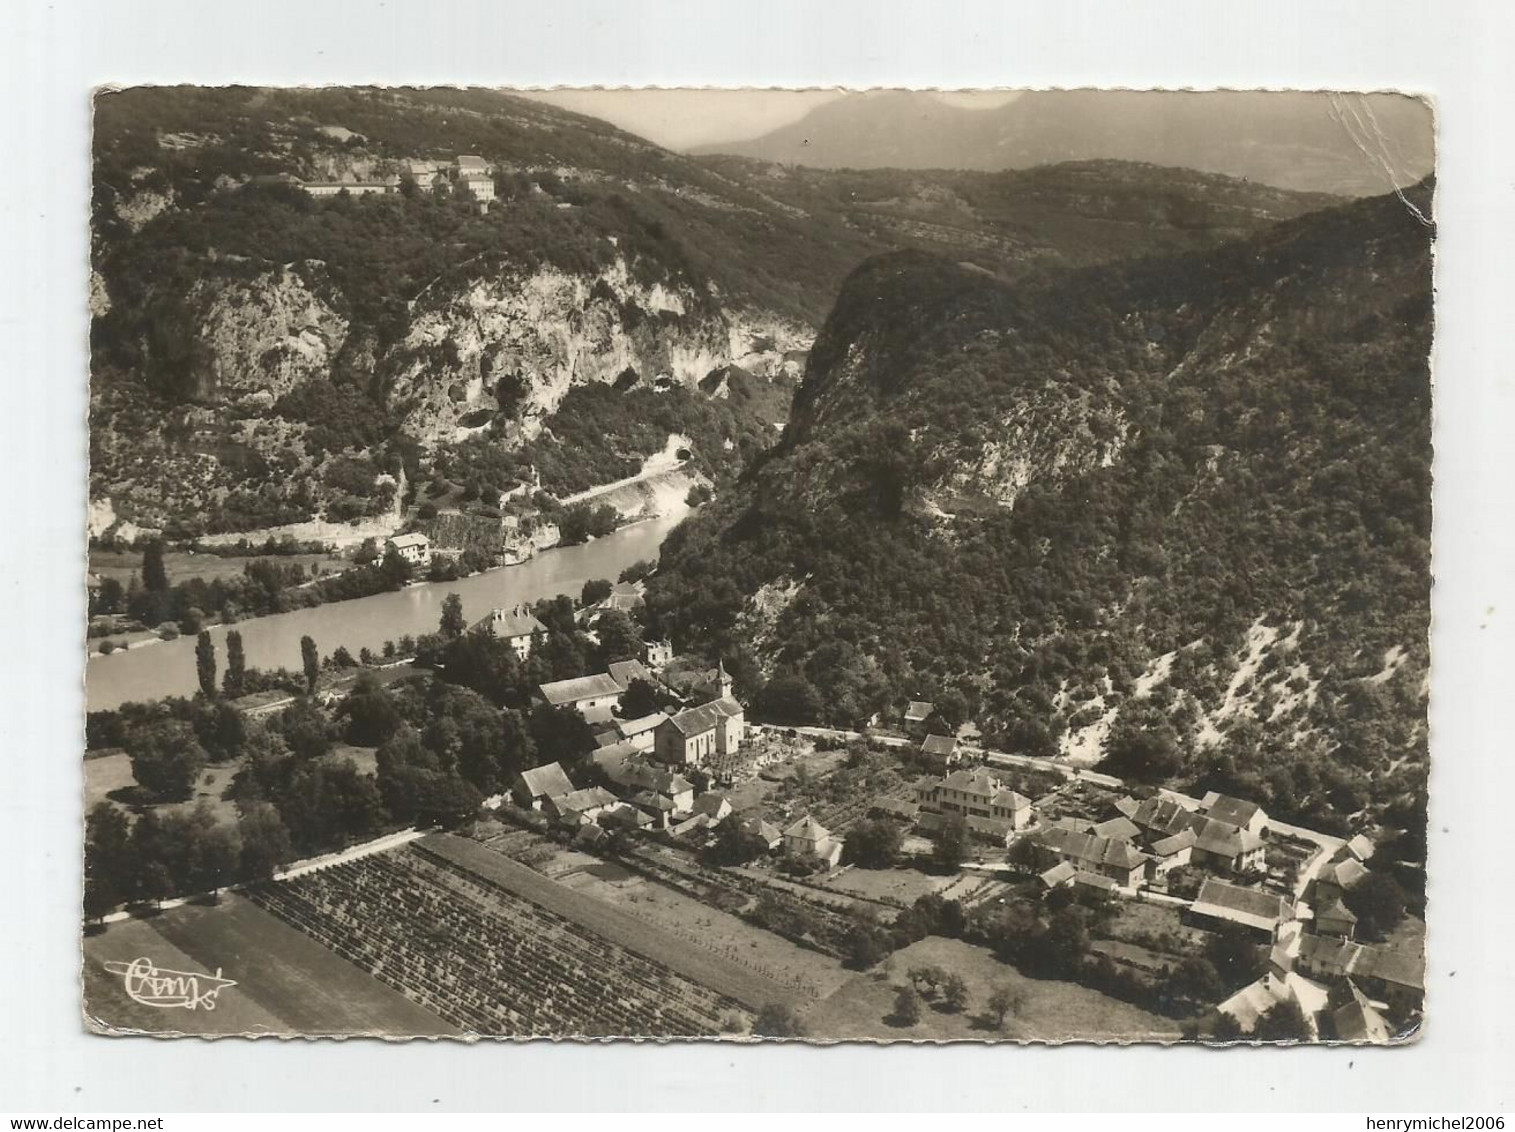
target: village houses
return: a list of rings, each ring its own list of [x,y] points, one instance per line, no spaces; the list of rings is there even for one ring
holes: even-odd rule
[[[406,562],[414,566],[424,566],[430,563],[430,540],[423,533],[414,532],[390,537],[386,541],[386,550],[393,550]]]
[[[834,837],[828,830],[813,818],[806,814],[783,832],[783,849],[785,853],[798,858],[818,861],[829,868],[835,868],[839,862],[843,847],[842,839]]]
[[[1009,823],[1011,830],[1017,832],[1026,829],[1033,820],[1032,804],[1028,798],[1008,788],[1000,777],[985,769],[955,771],[943,779],[923,778],[915,784],[916,801],[924,808],[974,817],[995,819]]]
[[[503,641],[511,647],[518,659],[525,660],[530,656],[536,635],[547,631],[528,606],[522,604],[512,607],[492,610],[489,616],[476,624],[475,628],[487,626],[496,638]]]

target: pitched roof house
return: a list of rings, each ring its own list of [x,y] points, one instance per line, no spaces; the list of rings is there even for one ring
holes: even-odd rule
[[[1337,1039],[1344,1042],[1359,1043],[1386,1044],[1392,1039],[1392,1031],[1388,1023],[1350,979],[1346,981],[1351,995],[1349,1001],[1335,1011],[1332,1016]]]
[[[614,721],[615,733],[619,739],[630,743],[638,750],[651,751],[655,744],[655,733],[657,728],[669,718],[665,712],[657,712],[633,719],[619,719]]]
[[[1201,808],[1208,816],[1260,836],[1266,832],[1268,820],[1264,811],[1255,803],[1211,791],[1202,799]]]
[[[733,809],[730,802],[725,796],[718,793],[707,791],[696,798],[692,808],[695,814],[703,815],[708,818],[712,825],[723,820],[732,813]]]
[[[1273,937],[1281,924],[1293,917],[1292,909],[1282,897],[1257,890],[1240,887],[1212,877],[1206,879],[1190,909],[1192,916],[1214,921],[1236,924]]]
[[[783,834],[778,827],[763,819],[758,813],[747,813],[737,816],[738,828],[744,832],[758,837],[764,841],[770,850],[777,848],[783,841]]]
[[[1260,835],[1244,828],[1216,819],[1194,815],[1194,823],[1191,827],[1196,837],[1192,858],[1198,863],[1232,872],[1244,872],[1265,867],[1266,844]]]
[[[785,851],[796,856],[816,859],[833,868],[838,864],[843,846],[842,840],[834,837],[829,831],[812,817],[807,815],[792,824],[783,832],[783,846]]]
[[[608,720],[623,690],[607,672],[588,675],[539,685],[538,694],[542,700],[555,707],[571,707],[577,709],[589,722],[602,722]]]
[[[933,703],[925,701],[910,701],[904,714],[904,720],[906,724],[924,723],[934,712],[935,708]]]
[[[1328,906],[1316,912],[1313,925],[1315,931],[1319,934],[1351,939],[1355,933],[1358,917],[1338,898]]]
[[[542,806],[543,810],[563,818],[571,817],[581,820],[592,820],[602,813],[614,808],[619,800],[605,788],[596,786],[546,798]]]
[[[980,768],[972,770],[960,769],[941,779],[920,780],[916,785],[917,799],[945,813],[956,813],[968,817],[1008,822],[1012,830],[1018,831],[1030,825],[1032,818],[1031,801],[1024,796],[1007,788],[1003,780],[991,770]]]
[[[920,752],[922,758],[936,769],[944,770],[961,760],[956,737],[932,734],[925,737],[921,745]]]
[[[1080,833],[1068,829],[1053,827],[1033,835],[1031,843],[1038,856],[1048,864],[1064,861],[1072,863],[1078,870],[1098,873],[1114,880],[1123,887],[1138,888],[1142,882],[1147,856],[1130,843],[1122,839],[1105,838],[1092,833]]]
[[[516,776],[511,792],[516,802],[523,807],[540,809],[546,799],[569,794],[575,789],[560,764],[554,762],[522,772]]]
[[[535,634],[547,632],[546,628],[535,616],[528,606],[519,605],[514,607],[493,609],[487,617],[476,623],[475,628],[487,626],[494,636],[510,645],[518,658],[523,660],[530,656]]]

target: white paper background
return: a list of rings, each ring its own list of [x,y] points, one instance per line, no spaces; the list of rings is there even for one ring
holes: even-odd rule
[[[1511,514],[1505,440],[1510,430],[1515,180],[1509,120],[1512,17],[1500,3],[1186,0],[1169,3],[642,3],[289,0],[239,3],[11,2],[0,59],[5,161],[0,183],[0,449],[6,466],[3,555],[5,678],[0,684],[0,828],[5,898],[0,923],[0,1109],[63,1112],[374,1109],[828,1108],[1486,1110],[1508,1105],[1511,1040],[1511,750],[1505,728],[1511,694]],[[88,89],[99,82],[236,81],[271,83],[450,82],[525,84],[1274,86],[1408,89],[1435,93],[1441,122],[1436,371],[1436,560],[1429,1029],[1412,1049],[1260,1051],[1059,1048],[790,1048],[332,1043],[112,1041],[83,1034],[77,1005],[80,699],[85,436]]]

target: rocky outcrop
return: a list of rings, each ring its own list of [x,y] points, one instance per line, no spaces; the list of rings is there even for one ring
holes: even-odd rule
[[[409,433],[427,442],[450,438],[458,428],[476,426],[500,408],[495,391],[502,377],[519,375],[527,392],[516,413],[527,435],[534,434],[572,386],[594,382],[673,382],[693,389],[711,371],[730,362],[737,349],[758,364],[757,372],[777,373],[796,363],[784,355],[809,345],[803,329],[753,315],[730,319],[686,286],[641,282],[621,259],[597,275],[577,275],[546,267],[527,274],[509,269],[472,280],[414,313],[409,333],[386,361],[388,396]]]
[[[348,323],[322,295],[330,293],[320,263],[309,262],[241,275],[209,270],[182,295],[159,295],[153,303],[145,341],[146,352],[160,387],[170,386],[191,399],[201,401],[233,401],[256,396],[270,403],[305,381],[327,377],[348,333]]]

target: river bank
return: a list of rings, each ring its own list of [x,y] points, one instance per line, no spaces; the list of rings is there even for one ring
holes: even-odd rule
[[[598,578],[616,579],[624,568],[642,559],[656,559],[664,539],[692,510],[682,505],[658,517],[634,523],[588,543],[545,550],[526,562],[497,568],[451,582],[417,583],[396,591],[244,620],[233,626],[208,626],[222,658],[225,632],[234,627],[241,635],[249,667],[300,669],[300,638],[311,635],[323,655],[342,645],[355,654],[364,647],[379,651],[385,641],[436,631],[443,600],[450,591],[459,594],[469,621],[482,617],[491,609],[566,594],[577,596],[585,581]],[[89,710],[111,709],[127,701],[193,694],[198,685],[194,661],[195,637],[188,636],[149,647],[138,646],[106,655],[91,652],[86,669],[86,705]]]

